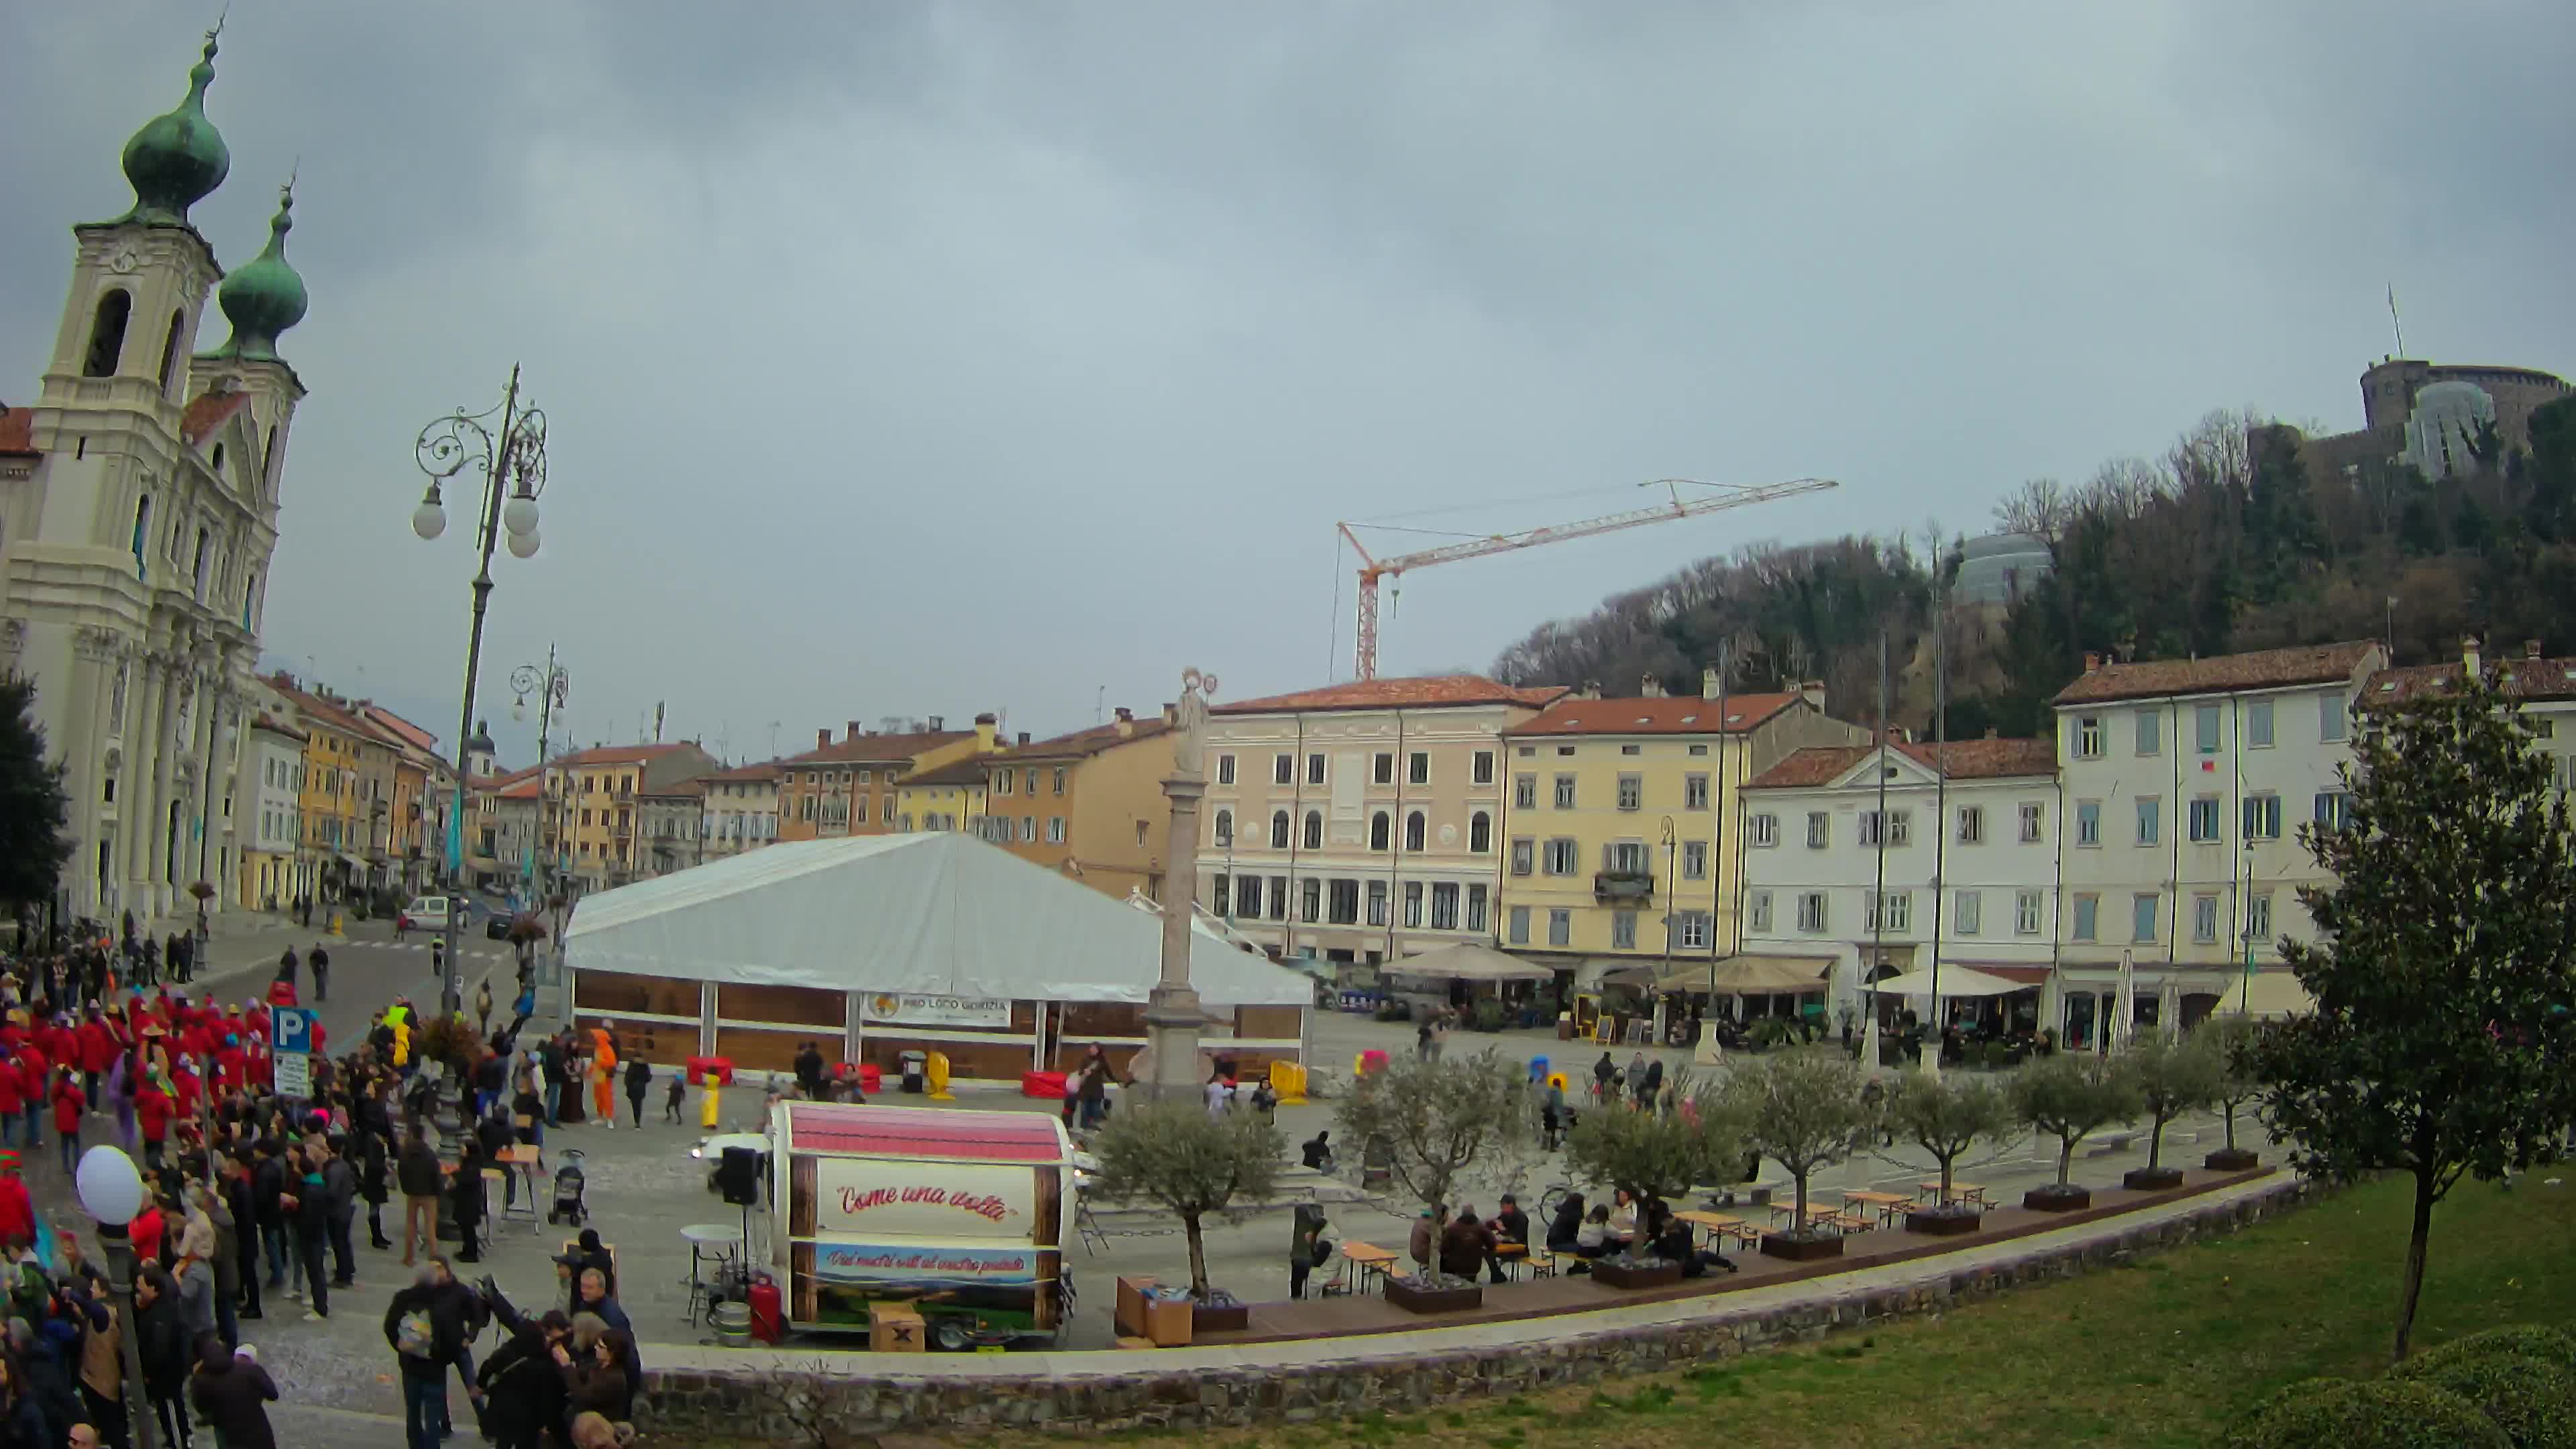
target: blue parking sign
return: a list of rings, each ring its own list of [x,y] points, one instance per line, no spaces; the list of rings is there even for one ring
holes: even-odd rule
[[[300,1007],[272,1007],[271,1045],[274,1052],[280,1055],[291,1053],[309,1053],[314,1050],[312,1038],[313,1013]]]

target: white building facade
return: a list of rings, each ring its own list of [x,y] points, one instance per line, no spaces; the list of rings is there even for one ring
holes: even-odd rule
[[[2088,658],[2086,672],[2054,699],[2064,805],[2059,930],[2062,1036],[2073,1045],[2095,1043],[2116,1010],[2124,960],[2133,974],[2132,1027],[2151,1026],[2178,1009],[2185,1025],[2205,1014],[2251,969],[2277,966],[2281,938],[2307,939],[2313,930],[2295,892],[2330,882],[2296,838],[2300,822],[2338,818],[2356,701],[2387,659],[2377,642],[2352,642],[2189,660],[2125,664]]]
[[[1462,675],[1362,681],[1213,707],[1205,745],[1208,777],[1198,867],[1201,906],[1273,954],[1364,967],[1464,940],[1494,941],[1502,859],[1503,730],[1532,717],[1562,689],[1522,689]]]
[[[264,584],[276,538],[285,445],[304,386],[276,350],[276,337],[304,315],[304,288],[282,255],[291,200],[278,210],[267,250],[227,276],[186,215],[229,171],[229,155],[203,109],[216,47],[210,37],[181,107],[144,125],[123,152],[136,204],[116,220],[75,226],[76,250],[59,330],[34,406],[13,412],[1,430],[27,467],[11,469],[0,507],[5,602],[0,607],[0,664],[34,680],[38,720],[65,767],[73,854],[57,891],[66,914],[144,920],[195,912],[187,888],[202,878],[217,887],[210,911],[241,898],[235,878],[245,811],[235,807],[249,672],[257,654]],[[195,350],[210,291],[218,280],[231,338],[207,353]]]
[[[2043,992],[2016,1006],[2045,1022],[2045,993],[2055,961],[2057,779],[2050,741],[1989,739],[1948,743],[1803,748],[1752,780],[1742,791],[1745,861],[1743,954],[1813,965],[1829,979],[1830,1016],[1863,1010],[1865,982],[1933,966],[1969,967]],[[1881,1004],[1890,1014],[1907,1002]]]
[[[254,719],[249,730],[241,774],[246,787],[237,787],[235,796],[244,874],[241,901],[255,909],[278,910],[295,899],[300,888],[298,870],[302,826],[298,799],[302,784],[304,739],[292,728],[263,714]]]

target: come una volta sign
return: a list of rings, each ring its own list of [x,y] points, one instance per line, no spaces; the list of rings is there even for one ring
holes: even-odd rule
[[[1008,999],[934,995],[905,995],[875,992],[864,997],[864,1012],[866,1021],[929,1026],[1009,1027],[1011,1019],[1011,1003]]]
[[[823,1159],[816,1163],[816,1232],[884,1239],[1030,1239],[1036,1224],[1037,1168],[926,1161]]]

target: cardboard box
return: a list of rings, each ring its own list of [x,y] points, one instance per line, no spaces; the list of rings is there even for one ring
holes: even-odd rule
[[[905,1305],[878,1303],[870,1307],[870,1347],[873,1352],[927,1352],[925,1321],[917,1311]]]

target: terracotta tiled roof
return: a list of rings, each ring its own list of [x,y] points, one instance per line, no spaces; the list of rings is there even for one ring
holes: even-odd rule
[[[2552,701],[2576,699],[2576,658],[2509,657],[2486,662],[2501,692],[2515,699]],[[2460,660],[2441,664],[2380,670],[2371,677],[2359,701],[2365,707],[2389,704],[2455,687],[2464,670]]]
[[[692,779],[677,782],[655,789],[638,789],[638,797],[649,799],[671,797],[702,797],[705,793],[705,783],[703,779]]]
[[[2325,683],[2347,679],[2378,646],[2371,640],[2301,646],[2193,660],[2170,660],[2102,664],[2071,683],[2054,698],[2053,704],[2064,705],[2153,697],[2248,690]]]
[[[930,769],[905,775],[898,782],[898,786],[954,786],[977,785],[984,783],[988,765],[999,757],[993,753],[969,757]]]
[[[1801,699],[1792,693],[1730,695],[1725,702],[1725,724],[1719,724],[1719,701],[1694,696],[1590,699],[1560,698],[1535,716],[1501,732],[1506,737],[1589,735],[1700,734],[1749,731]]]
[[[500,788],[496,793],[498,798],[508,800],[535,800],[542,796],[543,782],[533,768],[525,776],[511,781]]]
[[[779,764],[775,762],[760,762],[711,773],[700,778],[711,783],[752,783],[776,781],[781,772]]]
[[[433,733],[407,720],[382,706],[363,702],[359,708],[364,717],[414,747],[435,754],[438,748],[438,739]]]
[[[861,734],[776,762],[782,766],[839,763],[871,763],[908,760],[922,753],[974,737],[971,731],[926,731],[894,734]]]
[[[184,411],[181,422],[181,436],[191,448],[217,430],[234,415],[248,406],[251,396],[246,392],[205,393],[190,402]]]
[[[689,747],[686,742],[664,742],[660,743],[622,746],[601,746],[557,758],[550,763],[557,768],[582,767],[643,763]]]
[[[315,693],[295,687],[282,673],[268,682],[302,713],[340,733],[371,738],[375,733],[343,706],[325,700]]]
[[[530,766],[514,771],[505,771],[498,774],[470,776],[466,784],[469,791],[497,791],[523,781],[537,780],[542,767]]]
[[[2056,768],[2054,739],[1980,739],[1937,745],[1928,742],[1900,743],[1893,748],[1929,768],[1942,769],[1951,779],[1994,779],[2053,775]],[[1874,753],[1875,745],[1802,747],[1746,784],[1747,789],[1816,787],[1834,780]]]
[[[264,730],[297,740],[303,740],[308,738],[304,732],[276,719],[265,713],[259,713],[253,721],[253,729]]]
[[[1307,711],[1445,707],[1503,703],[1543,707],[1567,693],[1565,686],[1512,687],[1473,674],[1354,681],[1305,691],[1216,704],[1211,714],[1244,714]]]
[[[33,455],[37,452],[32,437],[33,410],[29,408],[0,408],[0,454]]]
[[[1132,721],[1130,731],[1122,736],[1115,723],[1104,724],[1024,745],[1015,746],[997,756],[985,757],[1033,761],[1070,758],[1087,758],[1115,747],[1161,736],[1173,727],[1159,716]]]

